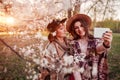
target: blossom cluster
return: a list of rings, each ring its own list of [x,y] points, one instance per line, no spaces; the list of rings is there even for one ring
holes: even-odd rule
[[[30,45],[20,48],[18,49],[20,50],[18,50],[21,56],[23,56],[23,57],[26,61],[26,67],[25,71],[28,75],[27,74],[27,79],[33,79],[33,80],[37,79],[40,74],[40,73],[44,67],[45,68],[46,68],[50,70],[51,71],[56,71],[54,72],[59,73],[61,70],[64,73],[71,73],[77,70],[77,71],[82,72],[83,72],[84,69],[82,68],[78,68],[80,67],[75,65],[80,63],[78,62],[80,61],[84,61],[84,57],[85,57],[84,53],[79,55],[70,55],[66,52],[64,56],[62,56],[64,57],[60,59],[59,57],[55,56],[55,55],[54,51],[53,53],[49,55],[48,49],[46,47],[48,46],[49,42],[45,37],[46,36],[42,36],[41,33],[38,33],[33,37],[40,40],[39,43],[30,44]],[[13,46],[15,47],[16,50],[17,48],[17,46]]]

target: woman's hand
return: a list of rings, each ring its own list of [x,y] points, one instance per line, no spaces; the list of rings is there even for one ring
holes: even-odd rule
[[[106,48],[109,48],[111,45],[112,40],[113,36],[112,35],[112,31],[110,30],[111,31],[106,31],[106,33],[104,33],[103,38],[104,41],[103,44]]]

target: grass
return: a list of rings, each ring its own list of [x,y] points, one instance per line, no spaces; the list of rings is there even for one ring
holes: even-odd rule
[[[112,46],[108,56],[109,70],[109,76],[110,80],[120,80],[120,66],[119,68],[120,64],[120,59],[119,61],[120,57],[119,54],[120,56],[120,34],[116,33],[114,33],[113,36]]]

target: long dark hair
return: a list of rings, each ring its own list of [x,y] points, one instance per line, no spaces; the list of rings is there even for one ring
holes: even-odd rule
[[[88,29],[89,31],[89,28],[84,20],[80,19],[78,19],[74,20],[71,24],[72,28],[71,26],[71,32],[72,30],[71,35],[73,36],[74,40],[80,39],[81,37],[75,32],[74,25],[77,21],[80,22],[82,27],[84,28],[85,32],[85,36],[89,38],[93,38],[93,36],[89,33]]]

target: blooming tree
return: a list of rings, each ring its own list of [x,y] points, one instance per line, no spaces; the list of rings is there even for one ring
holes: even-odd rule
[[[63,60],[59,60],[57,57],[53,58],[54,54],[51,56],[48,55],[46,47],[49,42],[48,42],[47,38],[47,34],[48,34],[45,28],[46,28],[47,24],[52,21],[52,19],[58,18],[63,19],[61,18],[67,17],[68,13],[70,13],[66,11],[70,10],[70,12],[76,9],[80,9],[80,4],[85,3],[89,0],[0,0],[0,23],[2,22],[2,25],[0,24],[0,26],[6,27],[9,35],[13,35],[11,36],[16,38],[14,39],[20,40],[20,43],[25,44],[19,46],[18,43],[11,46],[14,50],[18,52],[18,53],[26,62],[26,66],[25,70],[24,70],[27,74],[26,78],[29,79],[33,79],[33,80],[37,79],[39,75],[44,66],[44,68],[49,68],[50,70],[54,70],[57,72],[58,72],[62,69],[65,73],[69,73],[79,68],[74,67],[74,64],[72,63],[77,63],[84,60],[84,55],[67,55],[63,57]],[[104,0],[92,0],[88,2],[90,2],[90,5],[96,3],[94,8],[96,8],[98,3],[103,3]],[[4,20],[5,20],[11,23],[11,21],[15,23],[12,25],[8,24],[10,23],[5,23]],[[82,68],[78,71],[82,72],[83,70]],[[13,18],[9,19],[8,18],[9,16]],[[92,10],[90,7],[89,12]],[[99,9],[98,9],[98,10],[102,11]]]

